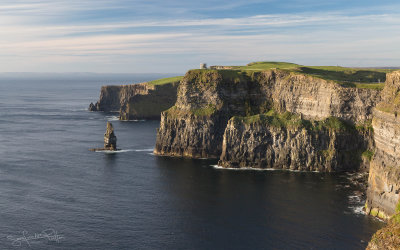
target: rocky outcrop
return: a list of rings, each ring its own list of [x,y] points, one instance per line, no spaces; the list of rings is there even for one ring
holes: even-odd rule
[[[93,152],[100,151],[115,151],[119,150],[117,148],[116,142],[117,144],[117,139],[115,135],[113,125],[109,122],[107,122],[107,126],[106,131],[104,135],[104,147],[102,148],[98,148],[88,149],[91,151],[95,151]]]
[[[128,85],[110,86],[104,86],[102,87],[99,101],[95,104],[91,103],[88,110],[92,111],[119,112],[121,120],[144,119],[160,119],[160,112],[173,106],[176,100],[176,96],[178,81],[166,84],[160,85],[156,85],[148,83],[144,83]]]
[[[113,150],[111,151],[117,150],[117,146],[116,145],[117,139],[114,133],[114,129],[111,123],[109,122],[107,122],[107,127],[106,132],[104,135],[104,149],[109,150]]]
[[[367,250],[379,250],[383,249],[388,250],[396,250],[400,249],[400,202],[397,209],[397,213],[389,220],[387,225],[381,229],[376,232],[372,237],[368,245]]]
[[[308,171],[350,171],[359,170],[362,162],[362,154],[370,148],[371,141],[367,141],[373,133],[369,130],[357,130],[357,128],[334,117],[327,118],[323,121],[310,122],[290,113],[280,114],[268,114],[242,118],[234,117],[229,121],[224,134],[222,152],[218,165],[229,168],[269,168]]]
[[[367,193],[367,199],[366,208],[367,212],[375,216],[387,219],[394,214],[396,205],[399,201],[400,197],[400,119],[396,113],[400,111],[399,107],[400,79],[400,72],[395,72],[387,75],[387,81],[382,92],[382,100],[374,111],[374,117],[372,121],[372,125],[374,130],[374,137],[376,148],[370,170],[369,179],[369,187]]]
[[[379,99],[379,91],[368,89],[345,88],[333,82],[301,74],[279,70],[270,70],[262,72],[244,72],[229,70],[192,70],[187,73],[179,86],[177,101],[174,107],[161,115],[161,122],[157,137],[154,153],[162,155],[184,156],[197,158],[208,157],[217,157],[221,155],[225,128],[227,127],[228,120],[234,116],[248,116],[264,113],[272,109],[276,110],[280,113],[287,111],[297,114],[301,114],[303,118],[311,120],[323,120],[332,116],[337,117],[353,124],[364,123],[372,118],[372,108]]]
[[[387,74],[386,79],[385,86],[381,93],[382,99],[382,101],[377,104],[377,109],[378,109],[384,112],[389,113],[395,114],[396,118],[398,113],[400,109],[400,71],[396,71],[391,73]]]

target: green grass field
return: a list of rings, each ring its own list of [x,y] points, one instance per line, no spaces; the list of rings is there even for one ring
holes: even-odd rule
[[[244,66],[232,66],[232,70],[220,70],[228,77],[230,73],[232,77],[236,77],[242,73],[246,72],[259,71],[274,69],[286,70],[286,71],[304,74],[320,78],[326,80],[332,80],[345,87],[349,87],[373,89],[381,89],[384,87],[384,83],[386,79],[386,73],[387,73],[397,70],[395,69],[386,69],[364,68],[352,68],[336,66],[305,66],[297,64],[285,62],[254,62]],[[175,77],[165,78],[147,82],[152,85],[161,85],[178,82],[182,80],[183,76],[179,76]]]
[[[386,73],[394,71],[396,69],[386,69],[364,68],[352,68],[336,66],[305,66],[292,63],[282,62],[254,62],[244,66],[236,66],[232,69],[246,71],[259,71],[273,69],[278,69],[305,74],[327,80],[331,80],[346,87],[351,87],[375,89],[382,89],[386,78]]]
[[[276,68],[277,69],[295,69],[299,67],[301,67],[301,65],[296,64],[292,63],[282,62],[254,62],[249,64],[245,66],[238,66],[234,67],[234,69],[243,70],[254,70],[258,71],[272,69]]]
[[[166,78],[155,80],[148,82],[148,84],[153,85],[162,85],[172,83],[178,82],[184,77],[182,76],[175,76],[177,77],[172,77]]]

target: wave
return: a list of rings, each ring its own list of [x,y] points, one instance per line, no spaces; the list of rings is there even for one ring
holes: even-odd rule
[[[239,171],[280,171],[297,172],[304,172],[300,170],[298,170],[283,169],[265,168],[252,168],[248,167],[244,168],[227,168],[217,165],[209,165],[216,169],[230,170]],[[307,173],[320,173],[322,172],[316,171],[307,171]]]
[[[153,152],[153,148],[149,148],[147,149],[123,149],[115,151],[109,150],[99,150],[94,152],[102,152],[108,154],[122,153],[131,152]]]
[[[144,122],[147,120],[142,119],[144,120],[121,120],[121,122]]]
[[[209,165],[216,169],[228,170],[241,171],[276,171],[279,169],[267,168],[227,168],[217,165]]]
[[[153,152],[154,149],[152,148],[148,148],[150,149],[136,149],[132,151],[139,152]]]
[[[364,210],[364,206],[349,206],[348,208],[350,209],[353,214],[361,215],[365,215],[366,214]]]
[[[119,116],[106,116],[106,119],[109,121],[119,121]]]
[[[361,197],[357,195],[352,195],[348,196],[348,198],[349,202],[354,203],[360,203],[361,201]]]
[[[360,215],[364,215],[366,214],[364,210],[364,208],[365,200],[363,199],[362,192],[356,191],[349,195],[347,196],[348,202],[349,200],[349,205],[348,207],[354,215],[355,214]]]
[[[104,150],[94,151],[97,152],[109,154],[123,153],[135,151],[131,149],[124,149],[122,150],[118,150],[114,151],[110,150]]]

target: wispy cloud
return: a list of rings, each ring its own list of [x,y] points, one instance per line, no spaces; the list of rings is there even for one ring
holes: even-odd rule
[[[400,40],[400,12],[390,11],[355,13],[350,10],[336,11],[322,11],[274,14],[264,14],[254,11],[246,15],[239,15],[233,13],[231,17],[188,15],[181,13],[195,13],[196,9],[178,7],[178,1],[167,7],[183,15],[160,17],[151,15],[131,16],[132,11],[138,12],[137,7],[154,6],[157,1],[125,1],[102,1],[76,0],[66,1],[62,0],[53,2],[41,0],[36,1],[5,1],[0,4],[0,65],[1,71],[33,71],[46,69],[50,71],[104,71],[104,67],[111,71],[131,71],[134,67],[136,72],[155,71],[155,67],[160,71],[183,71],[190,67],[196,67],[199,61],[231,64],[259,60],[282,60],[308,64],[337,64],[365,66],[370,65],[400,65],[400,51],[398,47]],[[229,10],[257,3],[260,1],[240,1],[230,5],[218,4],[218,8]],[[114,15],[114,11],[122,16]],[[208,10],[206,5],[202,10]],[[155,12],[161,12],[160,7]],[[87,15],[78,17],[83,13]]]

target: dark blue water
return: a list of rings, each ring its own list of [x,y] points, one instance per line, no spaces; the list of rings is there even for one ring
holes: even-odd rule
[[[353,195],[356,189],[350,186],[346,175],[268,171],[237,171],[216,169],[212,167],[215,161],[157,157],[151,154],[158,125],[157,121],[113,122],[118,140],[118,146],[125,150],[114,154],[90,152],[88,148],[101,147],[107,120],[115,120],[115,114],[109,114],[85,111],[89,102],[98,99],[100,85],[107,84],[147,80],[158,76],[119,76],[97,77],[50,77],[36,76],[29,79],[4,77],[0,81],[0,249],[363,249],[370,237],[383,224],[358,212],[363,202]]]

